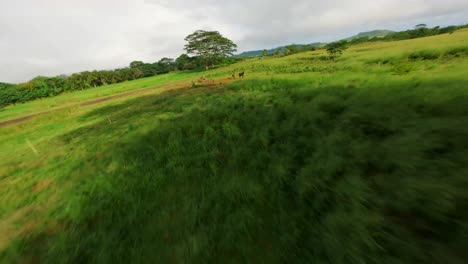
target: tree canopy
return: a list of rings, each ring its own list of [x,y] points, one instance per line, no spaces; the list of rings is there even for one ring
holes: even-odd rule
[[[416,29],[427,28],[427,24],[419,24],[415,26]]]
[[[237,46],[234,42],[223,36],[217,31],[210,31],[198,30],[193,33],[189,35],[185,38],[186,43],[185,48],[187,54],[191,54],[201,58],[205,61],[205,67],[212,66],[216,63],[221,59],[226,58],[233,55],[234,52],[237,51]]]
[[[348,42],[346,40],[342,40],[342,41],[335,42],[327,44],[326,46],[327,52],[328,52],[331,59],[333,60],[340,55],[348,48],[347,46]]]

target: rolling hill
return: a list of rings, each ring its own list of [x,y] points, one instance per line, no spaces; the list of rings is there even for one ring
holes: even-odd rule
[[[372,30],[374,31],[362,32],[357,34],[357,35],[347,38],[343,39],[346,40],[350,40],[367,37],[367,38],[382,37],[383,37],[391,33],[394,33],[394,31],[388,30]]]

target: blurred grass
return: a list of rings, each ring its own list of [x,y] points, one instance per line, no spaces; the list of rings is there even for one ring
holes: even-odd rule
[[[192,88],[165,91],[84,108],[75,107],[0,130],[0,231],[4,231],[0,241],[1,263],[212,263],[289,263],[466,263],[468,242],[468,165],[468,107],[466,43],[468,30],[452,34],[408,41],[365,44],[354,47],[336,62],[323,59],[324,53],[319,51],[280,58],[256,59],[202,73],[193,73],[193,77],[223,78],[238,70],[246,70],[247,78],[224,87]],[[393,58],[392,63],[383,63],[382,58]]]

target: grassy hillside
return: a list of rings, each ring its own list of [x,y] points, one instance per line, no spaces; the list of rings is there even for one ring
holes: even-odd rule
[[[395,31],[387,30],[375,30],[371,31],[358,33],[357,35],[344,39],[347,40],[352,40],[358,38],[363,38],[365,37],[370,38],[379,37],[383,37],[389,34],[394,32]]]
[[[143,88],[147,88],[176,81],[189,81],[190,83],[192,77],[199,75],[199,73],[189,72],[176,73],[167,74],[131,81],[100,87],[93,88],[81,91],[63,94],[55,97],[36,100],[25,104],[21,104],[13,105],[0,109],[0,121],[17,118],[35,113],[54,110],[61,108],[78,104],[89,100],[96,99],[108,96],[131,91]]]
[[[368,37],[366,38],[383,37],[395,31],[385,30],[372,30],[374,31],[362,32],[357,34],[357,35],[344,39],[345,40],[350,40]],[[253,57],[260,56],[263,54],[263,50],[254,50],[250,51],[245,51],[235,56],[237,57]],[[295,45],[296,47],[301,48],[308,46],[313,47],[321,47],[325,45],[327,43],[315,42],[317,43],[305,44],[292,44],[290,45]],[[284,52],[284,50],[289,46],[281,46],[279,47],[267,50],[269,54],[274,54],[276,50],[280,50]]]
[[[142,95],[86,107],[79,107],[71,103],[95,97],[105,89],[65,95],[7,108],[0,120],[55,107],[54,100],[70,105],[57,111],[20,124],[0,128],[0,263],[356,263],[465,263],[467,258],[468,236],[468,164],[468,90],[468,29],[451,34],[405,41],[367,43],[352,47],[336,61],[327,60],[322,50],[280,58],[252,59],[226,67],[200,73],[175,73],[163,80],[158,77],[109,87],[111,93],[159,84],[167,84]],[[202,76],[214,80],[230,76],[233,71],[246,71],[246,78],[226,85],[202,86],[168,89],[177,80],[196,80]]]

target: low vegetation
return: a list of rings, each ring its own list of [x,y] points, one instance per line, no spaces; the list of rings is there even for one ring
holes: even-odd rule
[[[74,106],[34,120],[2,128],[0,132],[0,186],[4,192],[0,193],[0,227],[7,231],[0,241],[0,262],[17,263],[227,263],[466,263],[468,234],[468,165],[468,139],[467,42],[468,30],[460,30],[455,33],[395,42],[369,42],[352,46],[333,62],[323,49],[279,58],[249,59],[235,64],[189,75],[192,80],[212,80],[180,89],[160,90],[141,96],[83,108]],[[218,79],[226,79],[233,72],[245,72],[245,79],[219,85]],[[20,106],[4,108],[6,114]]]

